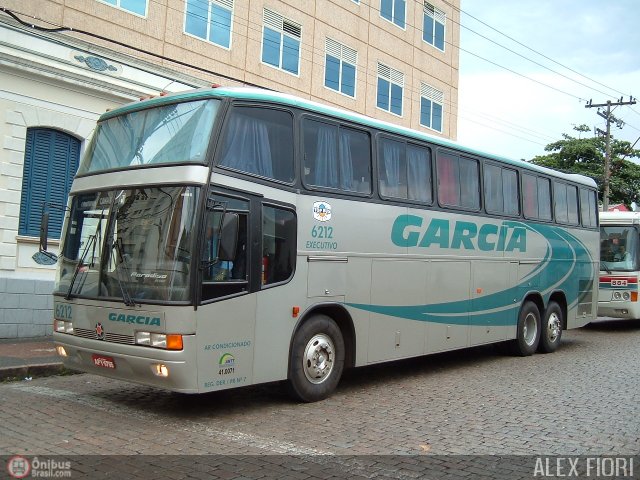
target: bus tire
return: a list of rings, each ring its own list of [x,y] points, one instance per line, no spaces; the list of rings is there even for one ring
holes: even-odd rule
[[[554,301],[550,301],[545,311],[544,320],[542,324],[541,336],[538,351],[545,353],[551,353],[558,349],[561,341],[563,321],[563,313],[559,304]]]
[[[328,397],[337,387],[343,371],[345,354],[343,335],[334,320],[325,315],[317,314],[305,321],[295,334],[291,350],[288,377],[289,390],[295,398],[304,402],[312,402],[321,400]]]
[[[519,315],[517,327],[517,338],[511,342],[511,350],[514,355],[521,356],[529,356],[536,352],[540,340],[541,324],[540,313],[536,304],[528,300],[522,307]]]

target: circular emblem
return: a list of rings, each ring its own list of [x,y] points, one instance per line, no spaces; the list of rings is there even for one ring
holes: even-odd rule
[[[332,212],[331,205],[326,202],[315,202],[313,205],[313,213],[314,219],[318,221],[323,222],[327,221],[331,219]]]
[[[95,329],[95,331],[96,339],[100,340],[104,340],[105,338],[105,333],[103,327],[101,323],[97,323]]]
[[[27,477],[31,471],[31,466],[28,459],[22,456],[18,455],[10,458],[7,463],[7,471],[11,477],[21,479]]]

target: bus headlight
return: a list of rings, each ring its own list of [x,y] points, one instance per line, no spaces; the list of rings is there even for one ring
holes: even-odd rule
[[[61,333],[74,334],[73,323],[69,321],[54,320],[54,331]]]
[[[154,364],[153,366],[152,364],[152,369],[155,375],[162,377],[168,377],[169,373],[168,367],[166,365],[162,364]]]
[[[630,293],[625,291],[622,295],[623,299],[623,300],[628,301],[629,301],[630,297]]]
[[[615,291],[613,295],[614,300],[620,300],[622,298],[622,294],[618,291]]]
[[[183,344],[182,335],[176,334],[165,334],[150,332],[136,332],[135,337],[135,344],[170,350],[183,350]]]

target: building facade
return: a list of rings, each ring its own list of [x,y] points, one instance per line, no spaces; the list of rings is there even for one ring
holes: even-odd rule
[[[101,112],[148,95],[185,90],[214,84],[233,85],[248,84],[283,91],[440,136],[456,140],[459,50],[459,0],[368,0],[74,0],[3,0],[0,11],[0,266],[0,338],[40,336],[50,334],[54,266],[39,265],[31,258],[38,250],[39,224],[44,201],[52,205],[50,226],[51,250],[56,251],[66,198],[79,161]]]

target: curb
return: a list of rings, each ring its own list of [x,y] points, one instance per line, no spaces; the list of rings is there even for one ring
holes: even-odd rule
[[[45,364],[25,365],[21,366],[0,368],[0,382],[22,381],[27,378],[42,377],[65,374],[76,373],[75,371],[67,369],[60,363],[53,363],[49,364]]]

